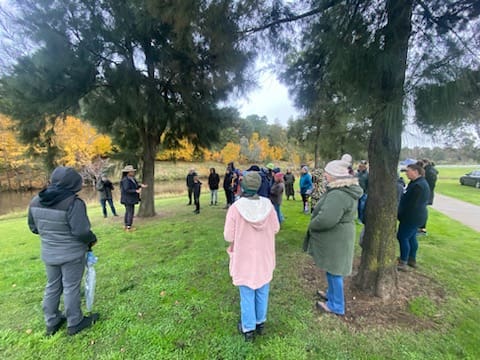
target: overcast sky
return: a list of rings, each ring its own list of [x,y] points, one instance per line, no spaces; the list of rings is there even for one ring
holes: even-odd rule
[[[285,127],[290,118],[299,116],[299,112],[294,108],[292,99],[289,96],[287,88],[277,80],[276,76],[270,69],[258,69],[256,73],[258,77],[257,81],[260,87],[255,88],[244,96],[232,99],[232,105],[238,108],[242,117],[254,114],[267,117],[270,124],[278,123]]]

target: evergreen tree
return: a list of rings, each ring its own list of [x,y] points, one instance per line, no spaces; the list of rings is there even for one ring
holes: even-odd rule
[[[177,2],[146,0],[79,0],[51,1],[18,0],[12,16],[19,34],[33,40],[36,44],[29,54],[18,60],[11,73],[2,78],[0,91],[7,100],[2,103],[2,110],[19,121],[24,137],[39,143],[41,135],[48,140],[48,132],[54,132],[53,123],[57,117],[74,113],[88,119],[102,130],[110,133],[136,166],[141,165],[143,181],[149,185],[143,193],[139,216],[154,216],[154,161],[161,138],[170,143],[182,138],[187,138],[196,145],[206,145],[215,139],[224,119],[218,111],[218,103],[225,100],[232,89],[244,83],[245,70],[254,53],[241,43],[240,23],[247,26],[251,15],[263,5],[261,1],[232,2],[228,0],[207,1],[189,0]]]
[[[355,114],[355,119],[367,126],[369,137],[368,149],[370,166],[369,193],[366,214],[366,228],[361,265],[355,282],[361,288],[378,296],[389,297],[394,293],[396,282],[396,223],[397,203],[395,186],[403,126],[405,122],[407,105],[411,108],[412,101],[417,100],[418,110],[427,109],[433,99],[442,98],[433,95],[437,92],[450,99],[449,103],[462,104],[467,112],[475,109],[475,92],[466,90],[454,97],[445,96],[449,84],[458,84],[462,74],[478,71],[480,62],[472,42],[480,13],[480,2],[473,0],[435,0],[427,2],[419,0],[398,1],[394,0],[376,1],[359,0],[347,1],[314,0],[304,2],[309,9],[302,14],[275,21],[258,28],[274,27],[285,22],[306,19],[300,44],[295,44],[299,50],[286,60],[293,65],[287,73],[287,78],[294,79],[291,90],[296,96],[296,103],[310,114],[318,114],[317,118],[310,116],[317,124],[316,130],[326,121],[318,115],[332,107],[337,108],[338,99],[344,99],[345,108],[344,115]],[[416,115],[424,115],[422,121],[427,124],[436,117],[427,110]],[[340,119],[333,120],[332,129],[336,126]]]

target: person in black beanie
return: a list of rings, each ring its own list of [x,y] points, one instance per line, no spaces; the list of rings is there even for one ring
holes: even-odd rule
[[[46,336],[53,335],[60,330],[66,321],[69,335],[73,335],[92,325],[99,317],[97,313],[84,317],[81,308],[81,282],[85,268],[86,254],[97,241],[96,235],[92,232],[84,201],[79,198],[77,194],[81,189],[83,181],[79,173],[71,167],[56,167],[51,176],[50,184],[31,200],[28,212],[28,224],[31,231],[41,237],[41,258],[45,264],[47,279],[43,301],[43,309],[46,326]],[[59,304],[62,293],[64,302],[64,315],[59,311]]]

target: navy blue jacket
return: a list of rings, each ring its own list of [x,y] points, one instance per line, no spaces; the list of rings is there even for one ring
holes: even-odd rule
[[[122,178],[120,183],[121,193],[121,203],[125,205],[133,205],[139,203],[140,199],[140,194],[136,191],[141,187],[138,183],[135,178],[127,176]]]
[[[409,183],[405,192],[400,200],[398,211],[398,220],[403,223],[418,226],[424,225],[427,219],[427,207],[430,191],[427,181],[424,177],[420,177]]]

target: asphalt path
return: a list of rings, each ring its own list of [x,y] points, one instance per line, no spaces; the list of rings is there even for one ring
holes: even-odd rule
[[[475,205],[459,200],[436,193],[435,194],[434,201],[432,207],[436,210],[446,215],[451,218],[456,220],[473,229],[480,232],[480,206]]]

